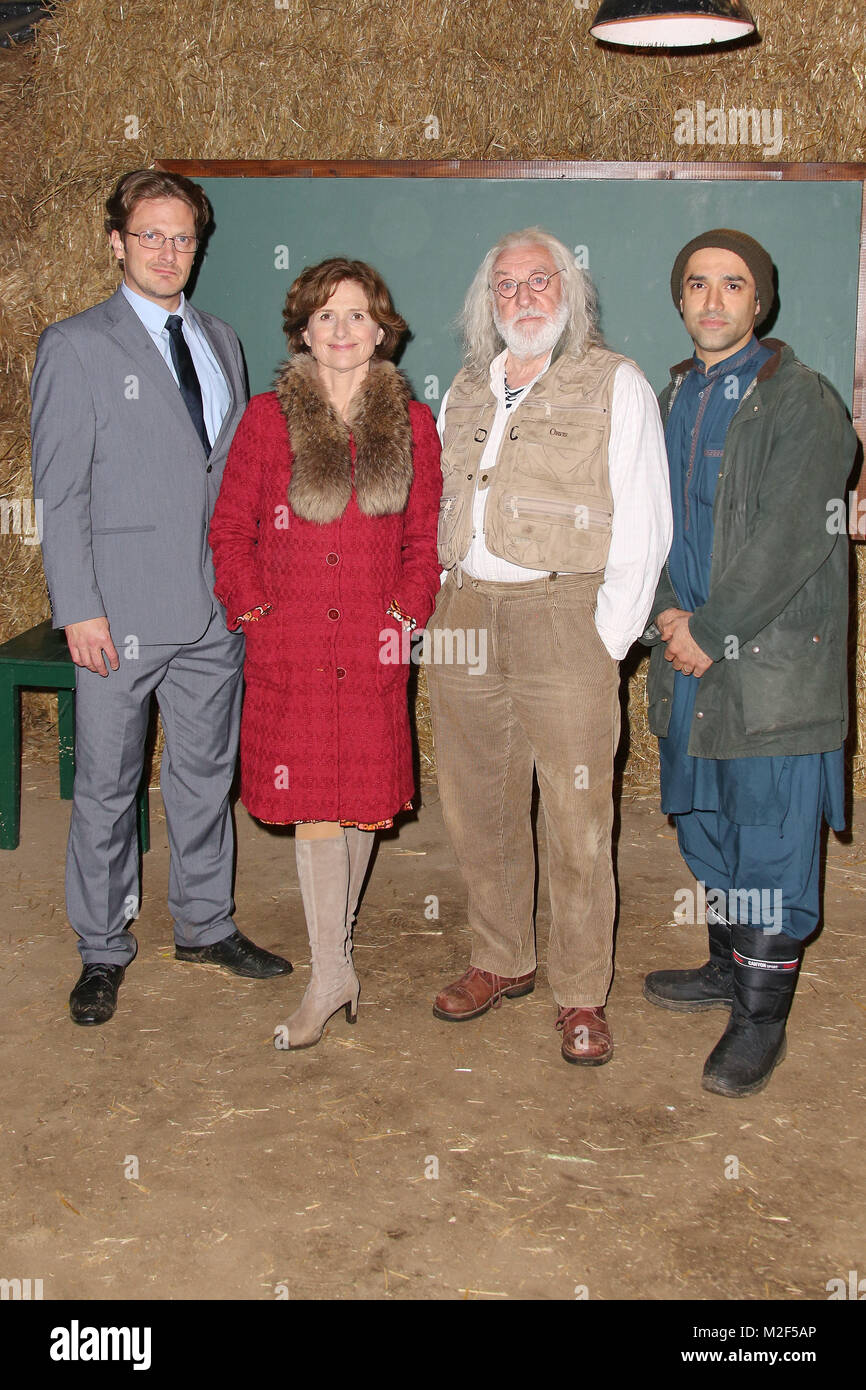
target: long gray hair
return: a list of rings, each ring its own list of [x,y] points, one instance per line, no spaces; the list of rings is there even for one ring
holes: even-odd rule
[[[472,373],[486,375],[491,361],[505,345],[493,321],[492,269],[501,253],[516,247],[538,245],[545,248],[562,274],[563,293],[570,312],[557,349],[579,357],[588,345],[602,341],[599,329],[597,295],[589,276],[577,263],[575,257],[564,244],[540,227],[535,226],[506,234],[485,256],[469,288],[458,322],[464,341],[464,366]]]

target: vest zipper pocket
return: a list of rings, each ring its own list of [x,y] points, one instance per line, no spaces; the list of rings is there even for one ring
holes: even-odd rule
[[[564,406],[544,401],[545,418],[552,418],[556,411],[572,414],[576,412],[583,412],[606,415],[608,411],[606,407],[588,402],[581,402]]]
[[[533,518],[561,525],[569,525],[578,530],[610,530],[612,523],[612,511],[596,507],[590,507],[584,504],[568,502],[562,499],[541,499],[525,497],[511,494],[502,498],[501,509],[514,520],[522,518]]]

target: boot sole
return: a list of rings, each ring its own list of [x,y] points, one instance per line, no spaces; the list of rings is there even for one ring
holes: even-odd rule
[[[450,1013],[440,1010],[434,1005],[432,1010],[434,1017],[442,1021],[457,1022],[470,1021],[487,1013],[495,1004],[492,998],[488,1003],[475,1010],[458,1014]],[[527,996],[533,992],[535,985],[533,980],[530,984],[501,992],[500,998],[514,999]]]
[[[757,1081],[748,1086],[739,1088],[726,1088],[711,1076],[702,1078],[702,1088],[711,1093],[730,1098],[738,1098],[758,1093],[767,1086],[776,1068],[785,1058],[787,1049],[786,1040],[783,1040],[779,1053],[767,1073]]]
[[[715,1008],[731,1009],[733,1002],[732,997],[721,997],[697,1000],[673,1000],[652,992],[646,983],[643,988],[643,996],[655,1006],[682,1013],[701,1012]]]
[[[564,1061],[572,1065],[593,1066],[601,1066],[607,1064],[612,1058],[614,1054],[614,1050],[612,1046],[610,1050],[605,1056],[597,1058],[585,1058],[569,1055],[561,1050],[561,1055]]]

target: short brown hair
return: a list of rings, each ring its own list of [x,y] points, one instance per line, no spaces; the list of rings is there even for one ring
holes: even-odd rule
[[[117,231],[123,234],[135,205],[142,199],[177,198],[188,204],[194,213],[196,234],[200,239],[211,220],[211,207],[202,187],[183,175],[148,169],[140,169],[129,172],[120,179],[105,204],[107,214],[104,223],[106,232]]]
[[[379,273],[365,262],[335,257],[305,269],[292,284],[287,295],[283,315],[283,325],[290,349],[293,353],[310,352],[302,336],[312,314],[324,306],[341,283],[351,281],[360,284],[366,295],[371,317],[383,330],[382,342],[375,348],[375,355],[382,358],[391,358],[407,329],[406,321],[395,311],[389,290]]]

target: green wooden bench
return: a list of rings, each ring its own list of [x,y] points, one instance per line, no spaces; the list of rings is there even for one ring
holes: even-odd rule
[[[61,799],[72,799],[74,774],[75,672],[63,631],[53,629],[48,620],[0,645],[0,849],[14,849],[19,845],[21,772],[20,751],[20,688],[56,689],[58,697],[59,774]],[[148,789],[144,778],[137,794],[138,824],[142,852],[149,850],[149,808]]]

